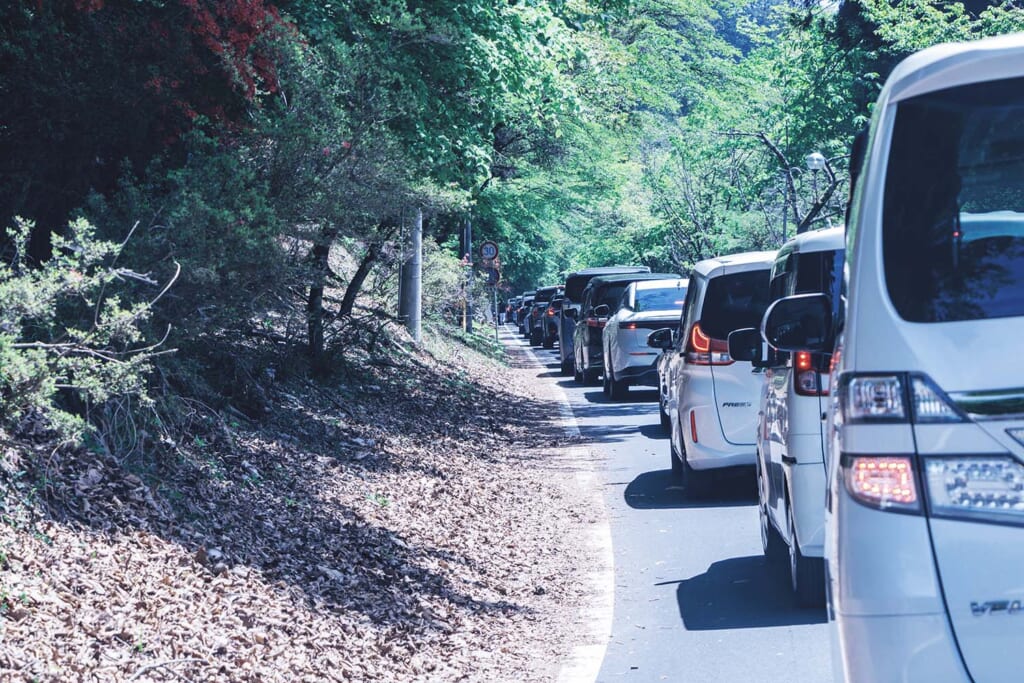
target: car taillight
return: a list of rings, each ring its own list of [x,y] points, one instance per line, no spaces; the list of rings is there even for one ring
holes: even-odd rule
[[[920,503],[916,489],[915,477],[911,456],[857,456],[843,455],[842,462],[844,484],[850,495],[860,502],[879,509],[888,510],[920,511]]]
[[[794,371],[793,379],[795,392],[799,395],[806,396],[817,396],[828,395],[828,388],[825,384],[827,377],[823,377],[821,373],[815,370],[811,353],[806,351],[799,351],[794,354]]]
[[[701,328],[699,323],[695,323],[692,327],[688,336],[685,352],[686,356],[686,362],[696,365],[728,365],[734,362],[729,354],[727,340],[714,339],[705,334]]]
[[[962,422],[967,419],[934,384],[923,374],[899,374],[886,375],[859,375],[847,374],[842,377],[842,387],[839,395],[843,422],[934,423],[951,423]]]
[[[603,328],[606,324],[606,320],[599,318],[587,318],[586,323],[588,327]]]
[[[549,307],[546,311],[546,315],[549,317],[553,317],[555,315],[555,311],[554,309]]]
[[[621,326],[622,329],[631,330],[636,330],[638,327],[636,323],[626,323],[622,325]]]
[[[924,467],[924,484],[928,493],[930,514],[968,519],[986,520],[1001,523],[1020,524],[1024,519],[1024,464],[1009,456],[950,456],[927,458]]]

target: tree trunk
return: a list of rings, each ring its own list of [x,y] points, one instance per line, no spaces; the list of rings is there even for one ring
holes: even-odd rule
[[[323,365],[324,347],[324,319],[323,296],[326,279],[329,272],[329,258],[331,247],[339,231],[332,225],[325,225],[321,230],[319,238],[314,244],[311,254],[312,275],[307,305],[308,349],[314,368],[319,368]]]
[[[343,317],[351,315],[356,298],[373,266],[379,257],[383,245],[379,242],[374,242],[368,245],[367,251],[360,263],[347,288],[341,302],[337,317]]]

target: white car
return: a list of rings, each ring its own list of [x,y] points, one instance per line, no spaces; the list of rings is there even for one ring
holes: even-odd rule
[[[667,412],[670,418],[670,458],[673,471],[689,494],[701,495],[709,483],[708,471],[728,467],[754,465],[756,451],[755,434],[761,378],[751,372],[750,361],[735,361],[729,356],[727,338],[733,330],[758,325],[768,303],[769,272],[775,256],[774,250],[723,256],[698,262],[690,274],[681,327],[682,351],[673,356],[669,364],[669,392]]]
[[[686,293],[688,280],[680,278],[633,282],[627,287],[614,314],[609,318],[603,331],[604,381],[603,387],[605,395],[617,400],[625,397],[631,385],[658,387],[659,381],[656,361],[659,354],[647,344],[647,337],[653,331],[675,323],[679,319]]]
[[[765,337],[778,348],[835,349],[827,440],[826,549],[827,584],[837,678],[848,681],[1021,681],[1024,675],[1016,655],[1024,645],[1024,360],[1020,357],[1024,328],[1024,42],[1024,33],[972,43],[936,46],[905,59],[891,74],[875,107],[862,170],[851,209],[845,300],[833,330],[828,295],[802,295],[777,301],[765,318]]]
[[[760,326],[754,329],[736,331],[730,337],[730,353],[734,358],[752,360],[755,368],[764,368],[764,380],[758,417],[756,466],[759,500],[760,535],[765,555],[771,558],[788,555],[791,585],[799,603],[805,607],[824,603],[824,512],[825,478],[823,446],[824,425],[823,416],[827,407],[829,354],[802,349],[792,353],[769,350],[763,356]],[[787,242],[778,252],[771,272],[770,289],[771,301],[801,293],[825,293],[838,302],[843,274],[845,235],[841,227],[803,233]],[[745,345],[753,354],[735,348],[737,339],[750,339]]]

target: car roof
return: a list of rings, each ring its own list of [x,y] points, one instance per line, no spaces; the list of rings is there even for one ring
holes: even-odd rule
[[[889,77],[879,99],[880,104],[887,100],[895,102],[928,92],[972,83],[1024,76],[1024,32],[967,42],[940,44],[915,53],[898,64]]]
[[[645,280],[674,279],[680,279],[681,275],[668,273],[651,273],[616,274],[597,276],[591,279],[588,284],[588,288],[593,288],[598,287],[604,284],[625,282],[626,283],[635,282]]]
[[[789,240],[785,246],[793,246],[795,250],[802,253],[843,249],[845,245],[845,229],[841,227],[834,227],[805,232]]]
[[[777,251],[757,251],[755,252],[746,252],[715,257],[703,260],[694,265],[693,272],[705,277],[713,277],[730,272],[740,272],[748,270],[755,270],[760,267],[770,268],[774,261]]]
[[[565,297],[577,303],[582,301],[582,293],[591,279],[596,276],[613,274],[650,272],[650,268],[646,266],[611,266],[609,267],[598,267],[585,269],[571,273],[566,277],[565,288]]]
[[[652,280],[644,280],[635,282],[635,289],[640,290],[666,288],[675,286],[680,287],[688,286],[688,278],[673,277],[675,278],[663,278]]]

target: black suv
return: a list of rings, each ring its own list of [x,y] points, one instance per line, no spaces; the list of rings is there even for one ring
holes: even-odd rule
[[[655,273],[642,273],[620,274],[593,277],[583,292],[581,318],[575,327],[573,337],[574,379],[582,384],[591,384],[597,381],[603,370],[603,346],[602,333],[608,318],[617,309],[623,293],[630,283],[642,280],[665,279],[677,279],[681,277],[677,274]],[[608,306],[609,311],[602,316],[596,314],[595,309],[602,305]]]

